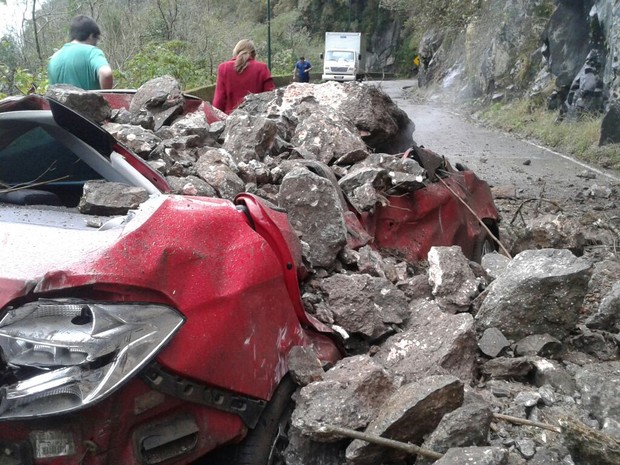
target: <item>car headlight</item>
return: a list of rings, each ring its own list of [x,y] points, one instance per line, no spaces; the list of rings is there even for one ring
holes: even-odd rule
[[[104,398],[147,364],[172,337],[184,322],[184,318],[176,311],[164,305],[92,302],[63,299],[59,300],[42,300],[9,310],[0,323],[0,348],[9,373],[4,374],[5,385],[0,388],[0,419],[22,418],[55,414],[85,407]],[[7,386],[5,380],[12,377]]]

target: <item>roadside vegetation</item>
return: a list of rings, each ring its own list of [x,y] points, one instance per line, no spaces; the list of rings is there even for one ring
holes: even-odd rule
[[[620,144],[599,145],[601,122],[602,116],[584,116],[578,120],[558,119],[558,112],[548,110],[542,106],[534,104],[530,99],[520,99],[507,103],[494,103],[478,112],[478,119],[487,125],[536,141],[541,145],[599,166],[606,168],[620,169]]]

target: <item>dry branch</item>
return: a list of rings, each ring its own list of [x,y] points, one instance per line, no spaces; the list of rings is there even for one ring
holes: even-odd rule
[[[411,455],[418,455],[430,458],[436,460],[441,458],[443,455],[434,451],[422,448],[416,445],[390,439],[375,435],[346,428],[330,425],[324,425],[320,427],[320,432],[332,433],[347,437],[354,439],[359,439],[371,443],[396,449]]]
[[[496,236],[493,233],[483,221],[463,199],[445,182],[442,178],[438,177],[439,181],[462,203],[477,220],[489,235],[499,246],[507,257],[512,258],[511,254],[509,252]]]

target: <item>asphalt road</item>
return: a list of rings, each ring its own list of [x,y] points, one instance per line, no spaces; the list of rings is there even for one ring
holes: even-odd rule
[[[416,127],[413,137],[416,143],[444,156],[453,164],[460,162],[472,169],[493,187],[514,186],[519,199],[544,197],[570,209],[577,199],[581,209],[595,206],[599,210],[617,210],[615,197],[591,199],[583,195],[594,185],[620,190],[620,173],[590,166],[573,158],[542,147],[532,142],[521,140],[510,134],[483,127],[469,120],[465,114],[460,114],[458,109],[439,104],[419,104],[407,96],[406,89],[417,84],[412,80],[395,80],[372,83],[383,89],[414,122]],[[588,202],[597,202],[589,206]]]

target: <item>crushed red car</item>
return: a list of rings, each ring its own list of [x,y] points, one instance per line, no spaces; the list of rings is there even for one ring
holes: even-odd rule
[[[304,271],[300,243],[284,211],[249,193],[240,194],[234,201],[212,198],[171,194],[165,178],[98,126],[54,100],[33,95],[0,102],[0,283],[0,463],[29,464],[191,464],[216,450],[220,463],[254,465],[278,464],[292,407],[291,396],[295,388],[288,375],[288,356],[295,346],[311,348],[326,366],[344,356],[334,331],[304,311],[298,283]],[[355,222],[369,234],[375,247],[397,250],[412,261],[423,258],[432,245],[460,245],[467,256],[475,257],[495,247],[479,219],[496,232],[498,216],[488,186],[469,170],[455,170],[444,160],[421,147],[402,155],[416,157],[438,181],[408,197],[389,196],[389,204],[371,214],[354,212]],[[149,193],[148,200],[126,214],[90,220],[76,208],[86,180],[103,180],[141,187]],[[476,207],[475,216],[455,195]],[[122,95],[115,96],[117,107],[127,104]],[[199,101],[190,111],[203,111]]]

